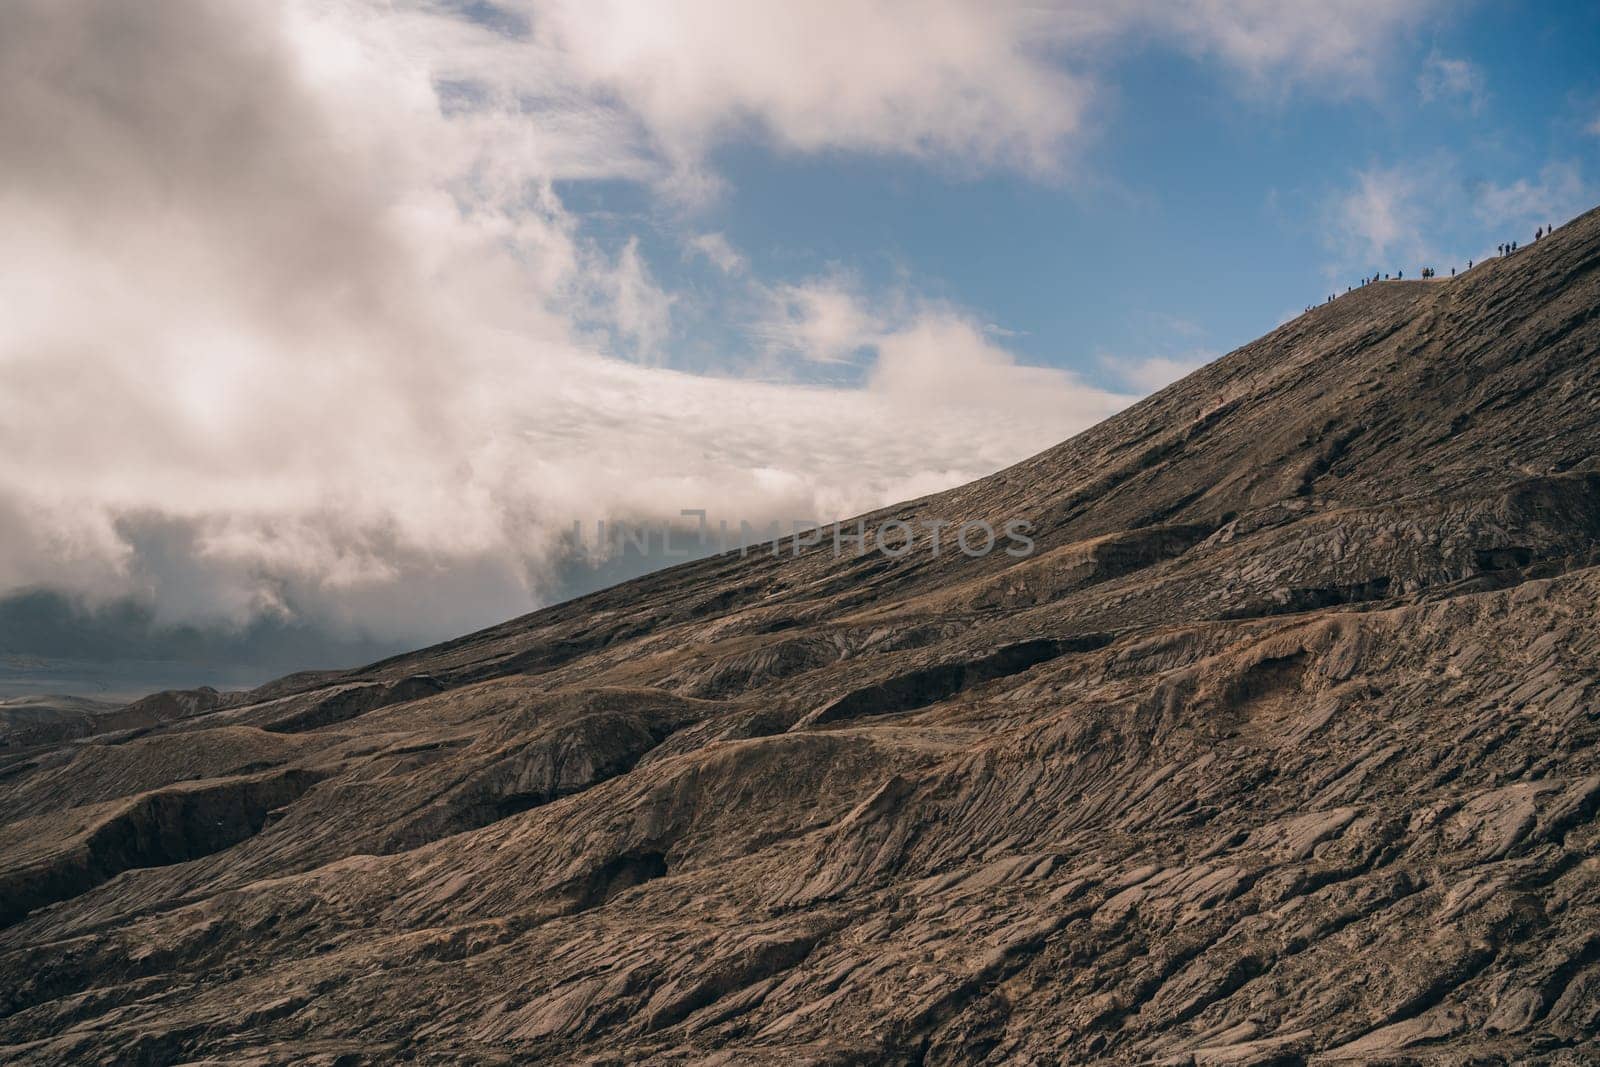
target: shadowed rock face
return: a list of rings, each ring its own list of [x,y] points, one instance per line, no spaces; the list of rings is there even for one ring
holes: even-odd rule
[[[695,562],[348,675],[296,677],[247,695],[164,697],[75,742],[11,746],[0,767],[0,1059],[15,1063],[330,1062],[1087,1063],[1597,1063],[1600,1042],[1600,214],[1592,213],[1528,249],[1449,281],[1371,285],[1303,316],[1085,434],[986,480],[868,518],[1032,520],[1037,550],[1027,559],[915,550],[898,559],[817,548]]]

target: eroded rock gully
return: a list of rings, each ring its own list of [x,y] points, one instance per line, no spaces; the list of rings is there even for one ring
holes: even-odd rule
[[[317,1062],[1447,1064],[1600,1062],[1600,216],[1591,213],[1528,249],[1449,281],[1375,284],[1312,311],[1086,433],[995,476],[876,516],[1035,522],[1034,555],[835,558],[829,548],[697,561],[359,672],[294,677],[252,694],[168,696],[105,718],[88,738],[12,737],[0,759],[0,1059],[13,1063]]]

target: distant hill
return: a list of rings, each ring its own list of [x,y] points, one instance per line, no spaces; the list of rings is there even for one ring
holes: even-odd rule
[[[189,691],[165,691],[133,702],[96,700],[69,696],[20,697],[0,700],[0,749],[22,749],[116,732],[145,729],[223,707],[243,698],[243,694],[224,694],[208,687]]]
[[[73,736],[83,736],[97,731],[94,722],[96,717],[116,710],[122,705],[117,702],[101,701],[79,697],[44,694],[46,695],[0,698],[0,745],[10,744],[14,738],[29,734],[40,739],[58,740]]]

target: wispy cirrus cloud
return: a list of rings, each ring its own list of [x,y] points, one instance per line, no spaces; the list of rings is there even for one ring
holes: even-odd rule
[[[685,254],[693,254],[704,258],[725,275],[740,275],[748,266],[745,257],[735,249],[724,234],[719,232],[694,234],[686,243]]]
[[[1329,238],[1339,253],[1351,262],[1370,262],[1381,265],[1398,256],[1414,258],[1425,254],[1431,177],[1437,175],[1436,165],[1373,166],[1356,172],[1353,186],[1336,198],[1329,212]]]
[[[1259,0],[1182,0],[1174,4],[1150,2],[1112,7],[1124,17],[1142,17],[1154,32],[1176,36],[1179,46],[1197,54],[1214,57],[1243,77],[1253,88],[1274,93],[1303,89],[1340,96],[1379,96],[1383,90],[1383,69],[1401,38],[1441,5],[1430,0],[1337,0],[1315,4],[1285,4]]]
[[[1426,264],[1444,271],[1493,254],[1494,235],[1524,241],[1532,240],[1536,228],[1564,223],[1600,200],[1600,189],[1574,160],[1560,160],[1543,165],[1536,174],[1504,182],[1474,181],[1464,177],[1465,166],[1451,155],[1438,154],[1360,169],[1322,206],[1322,237],[1331,257],[1327,267],[1330,278],[1345,283],[1372,270],[1414,270]]]
[[[1487,98],[1487,92],[1484,75],[1476,65],[1466,59],[1447,57],[1434,50],[1426,58],[1417,80],[1418,91],[1423,101],[1428,103],[1445,102],[1461,105],[1474,114],[1481,110]]]
[[[1478,189],[1474,211],[1484,222],[1497,225],[1539,226],[1563,223],[1594,204],[1600,197],[1600,188],[1584,177],[1577,164],[1570,161],[1556,161],[1543,166],[1536,177],[1518,179],[1507,184],[1486,183]]]

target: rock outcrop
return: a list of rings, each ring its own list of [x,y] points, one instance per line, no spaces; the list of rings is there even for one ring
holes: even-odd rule
[[[897,518],[917,532],[903,556],[798,544],[693,562],[361,671],[289,679],[251,695],[162,697],[84,738],[0,749],[0,1059],[13,1063],[333,1063],[396,1062],[1419,1064],[1600,1062],[1600,212],[1587,215],[1527,249],[1451,280],[1374,284],[1312,311],[1076,438],[983,481],[866,517],[867,529]],[[1033,554],[933,552],[927,521],[1030,521]]]

